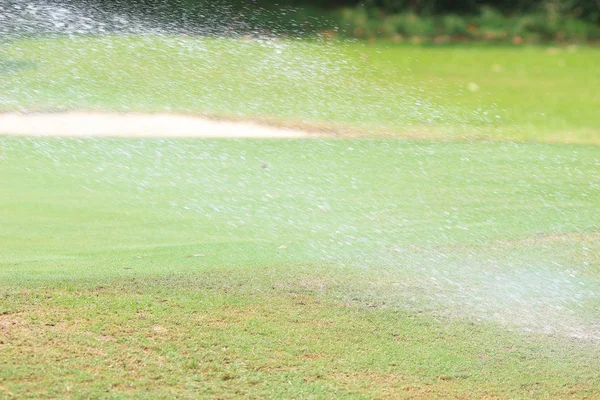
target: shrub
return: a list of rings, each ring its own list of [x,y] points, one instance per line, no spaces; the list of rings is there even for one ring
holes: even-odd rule
[[[568,13],[558,12],[564,8],[546,6],[540,12],[521,15],[506,15],[496,9],[484,5],[477,14],[464,16],[456,14],[430,15],[420,15],[413,12],[394,13],[390,14],[379,8],[359,6],[354,8],[346,8],[339,12],[338,20],[343,32],[351,36],[362,38],[384,37],[388,38],[401,37],[417,37],[438,42],[445,41],[433,40],[441,36],[458,39],[468,38],[473,40],[502,41],[512,40],[518,44],[524,39],[530,42],[553,41],[579,41],[600,39],[600,27],[593,23],[579,19]]]

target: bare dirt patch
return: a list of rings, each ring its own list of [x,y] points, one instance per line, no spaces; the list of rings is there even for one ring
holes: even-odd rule
[[[21,315],[17,314],[0,314],[0,334],[5,333],[18,328],[22,327],[26,325],[25,319]]]
[[[10,113],[0,114],[0,134],[9,135],[34,136],[95,137],[191,137],[218,138],[303,138],[315,136],[303,130],[263,125],[252,122],[230,122],[189,115],[163,114],[85,112],[73,111],[57,113]]]

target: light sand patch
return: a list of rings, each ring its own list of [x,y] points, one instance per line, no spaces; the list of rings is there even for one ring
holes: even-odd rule
[[[161,114],[120,113],[80,112],[63,112],[61,113],[10,113],[0,114],[0,134],[9,135],[36,136],[100,137],[194,137],[217,138],[304,138],[314,136],[302,130],[267,126],[251,122],[229,122],[188,115]]]

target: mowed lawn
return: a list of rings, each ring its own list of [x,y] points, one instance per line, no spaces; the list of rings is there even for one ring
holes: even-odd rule
[[[129,140],[10,138],[2,138],[0,279],[2,294],[0,324],[2,368],[0,384],[5,395],[96,397],[100,396],[229,397],[435,397],[593,397],[599,393],[598,313],[600,284],[598,222],[599,191],[597,147],[576,145],[504,144],[470,142],[450,143],[373,139],[337,140]]]
[[[168,111],[257,120],[326,130],[341,135],[390,135],[443,138],[493,138],[551,142],[598,143],[600,139],[600,98],[597,94],[600,83],[600,49],[591,47],[533,47],[457,46],[423,47],[403,45],[256,39],[252,40],[210,39],[170,36],[80,36],[13,40],[4,39],[0,46],[0,109],[36,111],[75,109],[95,109],[125,111]]]
[[[308,140],[122,139],[0,137],[0,398],[104,398],[594,398],[600,396],[600,171],[597,100],[593,90],[595,49],[434,48],[380,45],[221,41],[184,38],[72,38],[5,42],[2,48],[0,96],[3,109],[94,109],[192,112],[324,128],[355,137]],[[557,96],[534,96],[544,90]]]

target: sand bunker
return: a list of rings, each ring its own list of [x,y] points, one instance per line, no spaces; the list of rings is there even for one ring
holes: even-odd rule
[[[42,136],[54,136],[89,137],[93,136],[114,137],[195,137],[218,138],[299,138],[312,136],[308,133],[300,130],[273,127],[250,122],[228,122],[187,115],[119,113],[73,112],[62,113],[10,113],[0,114],[0,134],[11,135]]]

